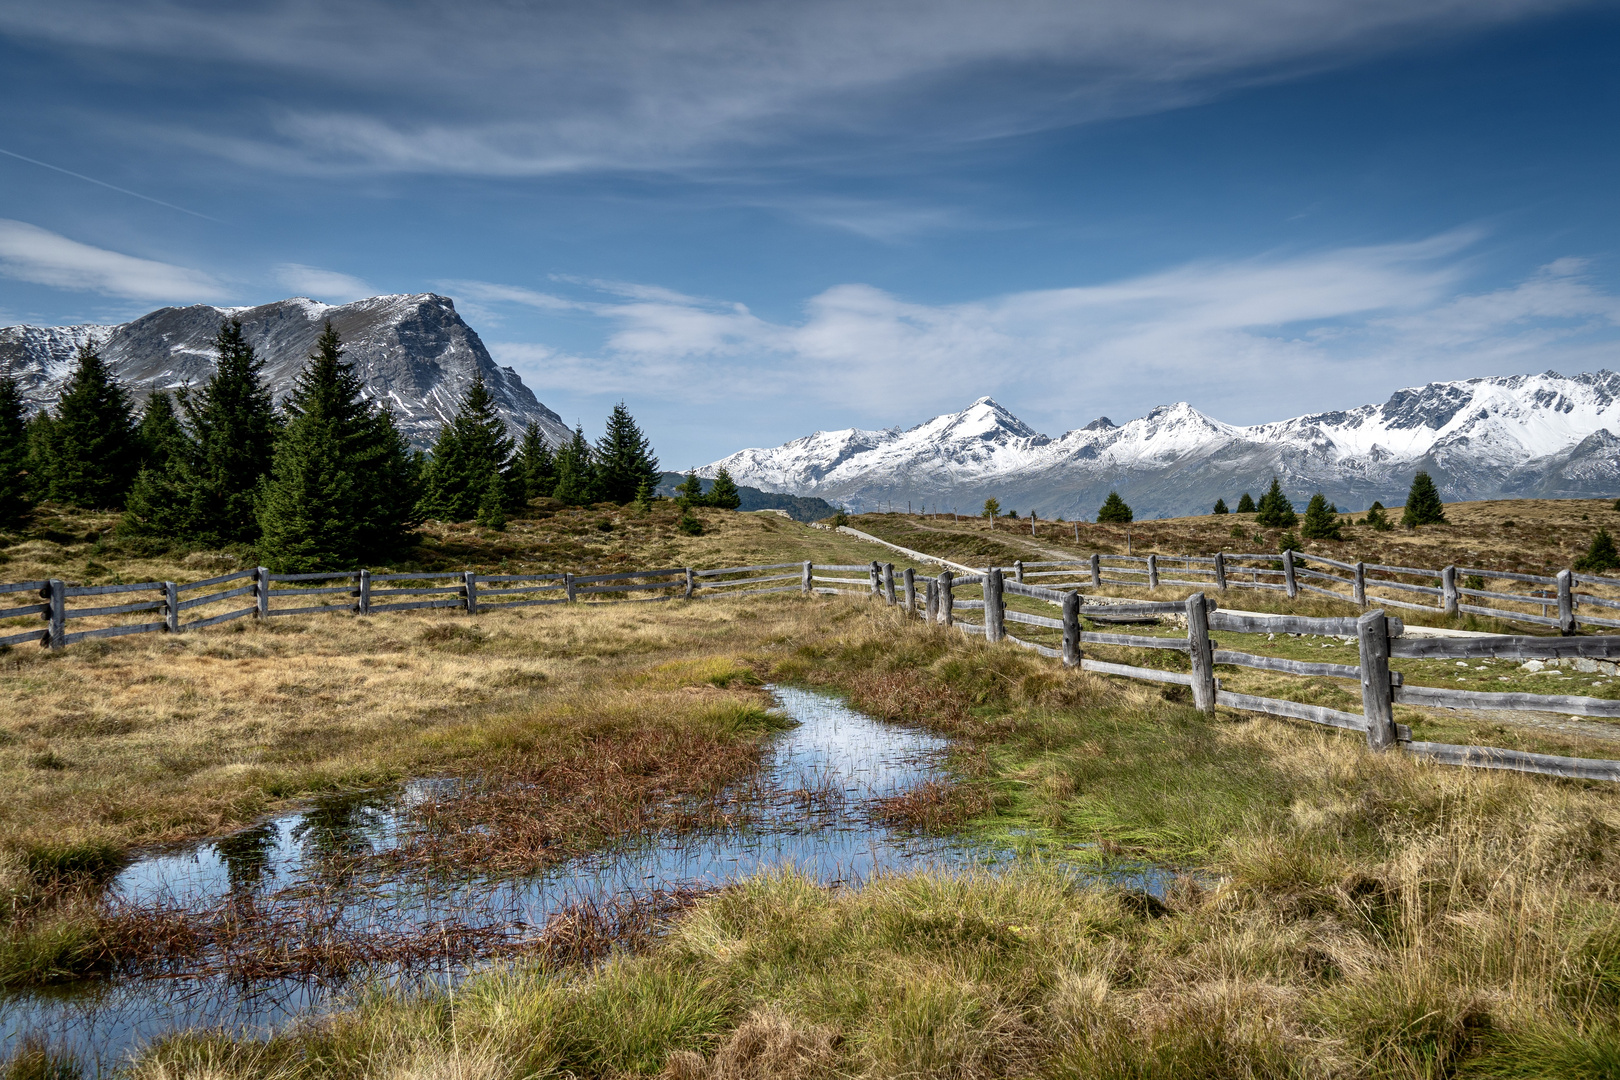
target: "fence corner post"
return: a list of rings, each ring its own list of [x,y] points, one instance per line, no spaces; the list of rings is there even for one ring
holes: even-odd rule
[[[1156,590],[1159,586],[1159,578],[1157,560],[1156,554],[1148,554],[1147,559],[1148,584],[1149,590]]]
[[[1443,602],[1443,613],[1448,616],[1454,616],[1458,614],[1459,595],[1457,591],[1456,565],[1449,565],[1443,568],[1441,578]]]
[[[896,589],[894,577],[894,566],[891,561],[883,564],[883,585],[886,604],[892,606],[897,603]]]
[[[809,596],[812,592],[813,565],[812,561],[807,560],[803,563],[802,570],[801,585],[803,594]]]
[[[1100,589],[1102,582],[1101,577],[1100,554],[1094,553],[1090,556],[1089,563],[1092,587]]]
[[[1361,606],[1365,607],[1367,603],[1366,588],[1365,563],[1359,560],[1354,566],[1353,595],[1354,602]]]
[[[1575,605],[1572,588],[1573,576],[1569,569],[1559,571],[1557,578],[1559,632],[1565,636],[1573,635],[1576,631]]]
[[[916,613],[916,592],[915,569],[908,566],[903,572],[902,577],[905,609],[908,617]]]
[[[1283,552],[1284,573],[1286,593],[1289,599],[1298,599],[1298,589],[1293,549],[1288,549]]]
[[[1228,590],[1224,557],[1224,553],[1217,551],[1214,556],[1214,570],[1217,588],[1223,591]]]
[[[952,584],[953,575],[951,570],[947,569],[941,572],[938,579],[938,618],[940,623],[946,626],[954,625],[953,611],[954,603]]]
[[[1080,597],[1077,591],[1065,592],[1061,608],[1063,628],[1062,661],[1065,667],[1078,668],[1082,666],[1080,610]]]
[[[267,567],[260,566],[255,569],[254,577],[255,583],[255,617],[261,620],[269,618],[270,586],[270,573]]]
[[[683,599],[690,599],[694,597],[696,587],[696,577],[694,569],[690,567],[684,567],[684,584]]]
[[[990,569],[985,579],[984,592],[985,614],[984,621],[986,642],[1000,642],[1005,635],[1003,592],[1004,584],[1003,571],[999,567]]]
[[[172,633],[180,633],[180,614],[177,582],[167,581],[163,584],[165,603],[165,632]]]
[[[1384,610],[1378,609],[1362,615],[1357,621],[1358,640],[1364,714],[1367,725],[1367,740],[1369,749],[1382,752],[1395,742],[1396,734],[1393,718],[1391,680],[1389,666],[1390,653],[1388,623]]]
[[[566,597],[566,601],[572,604],[576,599],[576,588],[574,580],[574,575],[570,572],[565,572],[563,576]]]
[[[1024,565],[1022,559],[1014,561],[1013,567],[1014,571],[1014,580],[1018,583],[1024,583]]]
[[[65,642],[65,582],[60,579],[49,579],[41,593],[42,598],[47,600],[48,610],[44,614],[48,624],[47,632],[41,641],[42,645],[52,649],[64,648]]]
[[[1213,651],[1209,633],[1208,610],[1205,594],[1199,591],[1186,600],[1186,612],[1194,704],[1196,708],[1210,716],[1214,715],[1216,704],[1216,687],[1213,666]]]
[[[477,590],[477,576],[475,571],[464,571],[463,576],[463,587],[464,609],[467,615],[475,615],[479,614]]]
[[[355,608],[356,615],[370,616],[370,605],[371,575],[369,569],[360,569],[357,575],[358,580],[356,593],[357,601]]]

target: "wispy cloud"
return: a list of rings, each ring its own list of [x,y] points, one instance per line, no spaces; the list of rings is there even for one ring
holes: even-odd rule
[[[228,290],[217,280],[205,272],[95,247],[24,222],[0,218],[0,273],[13,279],[65,289],[94,292],[137,300],[191,302],[223,298]]]
[[[584,358],[511,342],[496,347],[503,359],[533,373],[539,385],[603,393],[656,392],[701,406],[723,400],[792,401],[837,406],[849,421],[885,424],[960,405],[987,392],[1058,430],[1104,412],[1140,412],[1169,400],[1186,399],[1229,420],[1251,422],[1375,398],[1394,386],[1532,367],[1593,365],[1620,357],[1620,300],[1583,280],[1579,262],[1559,261],[1515,286],[1478,295],[1462,291],[1472,233],[1458,231],[1419,242],[1222,262],[1203,262],[1103,285],[1022,292],[949,306],[917,304],[864,284],[839,285],[808,300],[802,321],[783,323],[762,319],[740,304],[663,295],[656,287],[634,298],[573,301],[604,323],[600,355]]]
[[[302,264],[286,263],[276,267],[274,277],[280,285],[313,299],[331,302],[346,302],[373,295],[375,290],[362,279],[348,274]]]

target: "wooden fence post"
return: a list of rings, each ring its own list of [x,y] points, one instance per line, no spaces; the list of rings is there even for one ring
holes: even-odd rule
[[[882,569],[881,565],[878,561],[874,560],[870,563],[869,573],[871,592],[873,596],[881,596],[883,591],[882,588]]]
[[[999,568],[990,568],[985,578],[984,591],[985,615],[984,620],[986,642],[1000,642],[1004,637],[1003,571]]]
[[[813,562],[808,560],[803,563],[801,583],[803,595],[811,595],[813,588]]]
[[[254,577],[255,585],[255,617],[262,620],[269,618],[269,598],[270,582],[268,568],[260,566],[256,568]]]
[[[1024,565],[1022,560],[1014,560],[1014,577],[1016,582],[1020,583],[1024,583]]]
[[[1159,587],[1159,579],[1157,561],[1156,555],[1151,554],[1147,556],[1148,588],[1155,590]]]
[[[1080,599],[1078,592],[1070,591],[1065,594],[1061,607],[1063,628],[1062,661],[1065,666],[1073,668],[1080,668],[1082,660],[1081,646]]]
[[[1074,539],[1076,544],[1078,544],[1080,540],[1080,536],[1077,521],[1074,525]]]
[[[948,569],[941,572],[938,579],[938,616],[940,623],[946,626],[954,625],[953,612],[954,599],[952,589],[953,573]]]
[[[178,586],[176,582],[164,582],[163,586],[165,601],[165,632],[176,633],[180,632],[180,616]]]
[[[1216,552],[1214,556],[1214,571],[1217,588],[1223,591],[1227,590],[1226,569],[1224,559],[1224,554],[1221,552]]]
[[[1094,553],[1090,557],[1090,571],[1093,588],[1100,588],[1102,584],[1101,575],[1100,558],[1099,554]]]
[[[355,609],[357,615],[370,616],[370,605],[371,577],[369,569],[361,569],[358,573],[358,586],[356,591],[357,601]]]
[[[1387,620],[1382,609],[1366,613],[1358,619],[1357,625],[1364,714],[1367,724],[1367,740],[1369,748],[1376,751],[1385,750],[1394,743],[1396,734],[1393,720],[1391,681],[1389,666],[1390,653]]]
[[[1210,716],[1215,714],[1216,694],[1212,645],[1209,633],[1208,613],[1204,593],[1196,593],[1185,602],[1191,662],[1192,686],[1195,707]]]
[[[58,579],[50,579],[41,591],[42,598],[47,600],[49,607],[45,614],[48,624],[48,632],[44,642],[50,649],[59,649],[65,646],[65,581]]]
[[[1286,593],[1289,599],[1296,599],[1298,595],[1298,589],[1294,561],[1294,553],[1292,549],[1283,551],[1283,557]]]
[[[1567,636],[1572,635],[1577,631],[1574,602],[1572,590],[1572,572],[1566,568],[1557,574],[1558,608],[1559,629],[1561,634]]]
[[[916,615],[916,595],[915,568],[907,567],[904,571],[902,576],[905,600],[905,609],[908,617]]]
[[[883,567],[883,584],[886,603],[891,606],[897,603],[896,589],[894,577],[894,565],[886,562]]]
[[[1443,613],[1448,616],[1454,616],[1458,614],[1459,595],[1457,591],[1456,568],[1453,564],[1443,568],[1441,578],[1443,602]]]
[[[571,603],[576,600],[576,587],[574,581],[574,576],[568,572],[564,572],[564,583],[566,600]]]
[[[1366,592],[1365,562],[1358,561],[1354,567],[1353,590],[1353,599],[1359,605],[1365,607],[1367,603]]]
[[[931,625],[938,621],[938,584],[936,579],[926,579],[925,584],[924,617],[926,623]]]
[[[469,615],[475,615],[479,614],[477,590],[477,576],[475,571],[464,571],[463,576],[464,611]]]

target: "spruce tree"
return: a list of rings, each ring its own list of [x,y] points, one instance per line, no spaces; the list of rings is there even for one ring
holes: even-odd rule
[[[595,501],[596,483],[595,470],[590,447],[586,441],[581,427],[577,426],[570,441],[559,449],[556,458],[557,480],[552,496],[570,506],[583,506]]]
[[[464,396],[455,416],[441,428],[426,469],[421,507],[424,515],[447,521],[466,521],[490,516],[484,505],[498,485],[503,508],[506,500],[505,481],[514,445],[479,372]]]
[[[142,456],[141,468],[125,500],[125,512],[120,524],[121,533],[186,538],[193,536],[192,502],[187,483],[190,476],[194,449],[178,418],[172,400],[165,391],[153,391],[147,401],[136,433]]]
[[[723,467],[717,469],[708,494],[708,504],[719,509],[736,510],[741,506],[741,497],[738,488],[728,470]]]
[[[166,391],[156,390],[148,398],[136,429],[142,468],[177,469],[189,458],[190,442],[182,427],[172,398]]]
[[[287,426],[276,446],[271,472],[260,505],[261,551],[272,566],[289,573],[352,568],[365,556],[396,548],[414,524],[420,477],[419,459],[411,453],[388,410],[375,408],[362,397],[363,386],[350,364],[343,362],[341,336],[328,324],[286,402]]]
[[[988,518],[993,520],[1001,514],[1001,508],[998,499],[993,497],[985,500],[981,513],[982,517]]]
[[[597,495],[601,499],[623,505],[632,501],[643,482],[658,483],[661,474],[650,444],[621,401],[614,408],[607,421],[603,436],[597,441],[594,457],[596,468]]]
[[[1442,500],[1433,481],[1427,471],[1419,471],[1414,477],[1407,498],[1401,522],[1404,527],[1414,528],[1424,525],[1446,523]]]
[[[1381,502],[1374,501],[1365,516],[1363,523],[1380,532],[1390,531],[1393,527],[1388,518],[1386,509]]]
[[[1301,534],[1304,539],[1322,539],[1341,540],[1340,523],[1335,509],[1331,507],[1323,494],[1319,492],[1313,496],[1308,505],[1301,528]]]
[[[213,544],[253,542],[259,534],[256,504],[261,484],[270,471],[280,428],[270,390],[263,377],[264,364],[244,337],[240,320],[232,319],[223,323],[215,339],[216,371],[200,389],[180,393],[180,409],[194,445],[186,484],[191,506],[192,528],[199,542]]]
[[[1291,528],[1297,523],[1298,517],[1292,506],[1291,502],[1283,492],[1278,479],[1274,477],[1269,489],[1257,505],[1256,524],[1268,528]]]
[[[79,346],[75,370],[65,386],[53,415],[43,429],[43,459],[46,493],[53,500],[85,508],[116,508],[121,506],[139,468],[140,452],[129,396],[102,359],[93,339]]]
[[[556,485],[556,473],[555,458],[536,421],[530,421],[518,446],[513,465],[513,472],[518,481],[523,500],[551,497]]]
[[[1620,554],[1617,550],[1614,540],[1605,527],[1599,527],[1592,540],[1588,552],[1574,563],[1573,569],[1582,573],[1599,574],[1620,567]]]
[[[1228,508],[1224,501],[1224,498],[1218,498],[1215,503],[1212,512],[1215,515],[1225,515],[1229,513]]]
[[[704,492],[702,481],[694,471],[689,471],[684,480],[676,489],[676,494],[683,507],[707,505],[707,497]]]
[[[1250,494],[1246,492],[1240,497],[1236,511],[1238,513],[1252,513],[1256,512],[1256,506],[1255,502]]]
[[[644,514],[650,511],[655,496],[653,487],[648,481],[643,481],[632,505],[637,514]]]
[[[508,500],[507,486],[500,473],[491,471],[477,509],[476,521],[479,525],[496,530],[504,530],[506,523],[506,504]]]
[[[9,376],[0,379],[0,526],[14,526],[24,518],[33,505],[29,474],[29,456],[26,418],[19,385],[15,379]]]
[[[1133,522],[1133,512],[1116,491],[1111,491],[1097,514],[1097,523],[1120,524]]]

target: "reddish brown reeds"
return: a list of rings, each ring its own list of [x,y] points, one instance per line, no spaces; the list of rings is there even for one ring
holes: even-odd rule
[[[991,813],[995,809],[997,801],[994,793],[985,785],[958,781],[928,779],[901,794],[876,800],[869,814],[873,820],[889,826],[916,832],[939,833],[953,831],[975,818]]]

